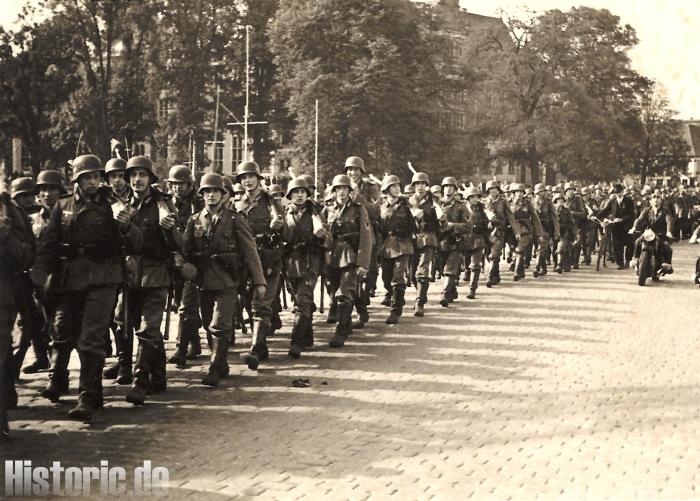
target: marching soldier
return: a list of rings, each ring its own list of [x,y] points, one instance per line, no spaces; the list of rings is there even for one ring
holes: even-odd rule
[[[513,228],[516,240],[515,253],[516,257],[515,262],[515,270],[514,281],[517,281],[525,277],[525,256],[528,249],[532,244],[533,238],[541,239],[544,234],[541,223],[536,211],[532,206],[525,198],[525,190],[523,185],[519,183],[513,183],[510,187],[510,191],[512,198],[510,207],[517,225]]]
[[[559,227],[559,237],[556,246],[557,259],[555,261],[555,272],[559,274],[571,271],[572,242],[576,235],[576,223],[570,210],[565,204],[565,195],[559,190],[554,193],[553,200],[556,212],[556,215]]]
[[[534,273],[534,277],[543,276],[547,274],[547,268],[550,257],[552,241],[559,241],[559,222],[554,205],[547,195],[546,187],[543,183],[539,183],[534,188],[534,199],[532,203],[539,217],[543,230],[543,234],[539,248],[537,264]]]
[[[584,246],[583,250],[584,258],[584,264],[590,265],[592,260],[592,254],[597,242],[598,224],[591,219],[592,215],[597,213],[600,209],[597,201],[592,197],[590,187],[583,187],[581,190],[581,199],[584,205],[586,212],[586,219],[583,225],[584,236],[583,237]]]
[[[142,233],[131,221],[128,211],[116,198],[112,189],[101,185],[103,169],[100,159],[93,155],[81,155],[73,163],[73,181],[76,186],[72,196],[60,200],[52,211],[50,220],[42,236],[36,262],[32,270],[33,282],[39,286],[44,284],[49,273],[59,286],[61,292],[56,309],[53,349],[52,371],[49,384],[41,395],[55,402],[68,391],[68,364],[72,350],[77,347],[80,359],[80,394],[78,404],[68,413],[72,418],[89,421],[94,412],[103,405],[102,388],[102,370],[105,358],[104,334],[108,328],[119,288],[124,278],[123,257],[125,252],[138,252],[142,243]]]
[[[256,294],[252,302],[255,316],[250,350],[244,357],[244,361],[251,370],[256,370],[260,362],[268,359],[269,355],[266,339],[271,330],[272,309],[282,272],[282,244],[281,233],[284,225],[283,210],[279,201],[274,199],[270,194],[262,190],[261,183],[263,177],[257,164],[251,161],[245,161],[238,165],[236,173],[236,182],[241,184],[247,192],[237,205],[238,212],[245,216],[256,240],[259,255],[266,281],[265,295]],[[256,290],[263,291],[259,286]]]
[[[126,397],[127,401],[135,405],[143,405],[147,394],[164,392],[167,386],[166,373],[166,359],[163,334],[160,329],[164,313],[169,314],[168,297],[172,292],[174,270],[173,253],[182,251],[182,234],[178,228],[177,213],[169,195],[160,191],[154,184],[159,179],[154,172],[151,160],[144,156],[134,156],[127,162],[126,175],[133,193],[126,203],[131,212],[133,224],[143,232],[144,242],[142,252],[128,255],[128,267],[132,274],[126,294],[128,325],[123,325],[124,300],[118,307],[117,320],[123,337],[122,344],[125,354],[119,358],[125,365],[126,373],[131,362],[131,352],[135,327],[141,326],[135,334],[138,339],[138,347],[135,361],[133,385]]]
[[[576,186],[572,183],[567,183],[564,190],[565,194],[565,204],[571,212],[576,224],[576,238],[573,244],[573,248],[572,265],[574,269],[579,269],[579,262],[582,251],[586,248],[585,234],[585,227],[588,215],[583,200],[577,194]]]
[[[325,240],[327,236],[319,207],[310,198],[311,192],[303,176],[289,181],[286,197],[292,202],[287,205],[283,233],[286,248],[285,257],[286,273],[291,285],[294,302],[294,321],[288,355],[293,358],[299,358],[304,348],[312,347],[314,343],[312,325],[314,307],[314,292],[323,261]]]
[[[429,179],[427,173],[419,172],[412,176],[412,183],[416,193],[409,198],[409,205],[416,221],[417,227],[416,238],[415,273],[418,291],[415,304],[414,315],[418,317],[424,316],[424,306],[427,302],[427,296],[431,275],[431,268],[438,243],[437,233],[439,229],[439,223],[436,211],[436,206],[439,202],[429,190]]]
[[[121,158],[111,158],[105,165],[105,173],[107,184],[112,187],[113,190],[119,199],[126,200],[131,196],[131,189],[125,177],[126,166],[127,162]]]
[[[394,175],[390,175],[383,180],[381,190],[384,195],[384,200],[380,206],[380,216],[379,229],[382,239],[382,243],[379,249],[379,254],[385,286],[390,285],[392,292],[390,316],[386,319],[386,324],[396,324],[402,314],[405,303],[405,293],[409,271],[410,256],[414,254],[412,236],[416,228],[414,219],[405,198],[402,197],[400,179]]]
[[[334,196],[332,203],[325,208],[323,213],[329,226],[332,240],[327,258],[327,275],[329,291],[337,308],[338,320],[334,335],[328,344],[332,348],[338,348],[343,346],[347,338],[352,332],[352,310],[356,299],[359,281],[365,277],[371,261],[373,237],[369,216],[362,204],[349,198],[352,188],[350,177],[342,174],[334,177],[331,186],[331,190]]]
[[[490,253],[489,257],[491,264],[488,281],[486,283],[487,288],[497,284],[501,281],[500,274],[500,262],[504,247],[505,241],[505,233],[508,226],[515,228],[517,224],[500,188],[498,181],[493,180],[486,182],[486,189],[488,196],[484,202],[486,214],[489,218],[489,228],[491,232],[489,237],[490,249]]]
[[[6,439],[9,434],[9,427],[7,410],[16,408],[17,402],[17,394],[15,388],[15,372],[12,356],[12,332],[16,316],[16,291],[13,285],[15,276],[26,271],[31,266],[35,250],[35,244],[31,229],[24,215],[13,204],[7,193],[0,193],[0,439]]]
[[[202,324],[199,312],[199,293],[195,284],[190,280],[184,280],[181,271],[175,281],[175,304],[179,304],[179,315],[177,342],[177,347],[175,352],[167,361],[182,367],[186,365],[186,360],[193,360],[201,354],[201,343],[198,331]],[[176,165],[170,168],[167,182],[169,190],[173,196],[172,201],[177,211],[177,218],[180,225],[178,229],[184,233],[185,228],[191,216],[201,211],[204,206],[203,200],[194,189],[194,181],[190,168],[183,165]]]
[[[205,207],[189,217],[184,236],[185,255],[198,268],[197,281],[199,287],[202,322],[212,337],[211,358],[207,375],[202,380],[202,385],[217,387],[221,378],[229,374],[227,353],[233,330],[233,316],[237,310],[238,288],[242,263],[248,268],[258,297],[264,297],[266,281],[253,235],[245,218],[224,204],[225,186],[221,175],[209,172],[202,177],[198,193],[203,196]]]
[[[476,292],[484,258],[484,252],[488,245],[489,230],[488,227],[489,221],[484,209],[484,205],[481,201],[481,193],[477,187],[468,187],[465,193],[467,211],[470,224],[472,228],[472,233],[467,250],[465,254],[465,266],[468,266],[469,276],[469,287],[470,291],[466,298],[471,299],[476,299]]]
[[[471,226],[469,222],[467,209],[463,202],[457,201],[456,194],[458,186],[455,177],[445,177],[441,183],[443,195],[441,206],[444,215],[441,220],[440,251],[442,255],[441,259],[444,264],[443,275],[445,279],[445,284],[440,302],[441,306],[446,307],[458,297],[456,281],[460,273],[464,244],[463,240],[471,231]]]

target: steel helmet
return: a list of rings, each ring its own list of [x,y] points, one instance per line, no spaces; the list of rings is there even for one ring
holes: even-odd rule
[[[333,177],[331,185],[331,190],[335,190],[336,187],[342,186],[346,186],[352,189],[351,182],[350,178],[344,174],[340,174]]]
[[[413,174],[411,182],[411,186],[412,185],[419,182],[423,182],[429,185],[429,178],[426,172],[418,172],[414,174]]]
[[[233,183],[229,177],[225,175],[222,175],[222,178],[224,186],[226,190],[229,195],[233,195],[234,191]]]
[[[572,190],[576,191],[576,186],[571,182],[567,182],[564,187],[564,191]]]
[[[495,188],[501,191],[500,183],[496,180],[491,180],[486,183],[485,187],[486,191],[491,190],[489,189]]]
[[[359,168],[364,174],[365,170],[365,164],[362,158],[358,156],[351,156],[346,159],[344,166],[346,170],[349,167]]]
[[[64,179],[61,173],[57,171],[51,170],[45,170],[40,172],[37,178],[36,185],[37,191],[39,187],[44,185],[51,186],[55,186],[60,189],[61,193],[65,194],[66,190],[64,186]]]
[[[525,192],[525,186],[521,183],[512,183],[509,188],[509,192],[511,192],[520,191]]]
[[[537,194],[543,191],[546,191],[546,187],[544,183],[539,183],[534,186],[534,194]]]
[[[126,168],[126,175],[127,179],[130,175],[130,172],[136,169],[143,169],[147,171],[151,177],[153,182],[158,181],[158,176],[154,173],[153,168],[153,164],[150,158],[142,155],[132,157],[127,163]]]
[[[10,193],[13,200],[17,195],[29,194],[36,195],[36,185],[31,177],[21,177],[12,181],[10,187]]]
[[[470,186],[465,190],[464,195],[465,199],[467,199],[472,196],[477,196],[481,197],[482,195],[481,191],[476,187],[472,186]]]
[[[73,172],[71,180],[72,182],[76,182],[80,175],[94,172],[98,172],[102,173],[104,171],[101,160],[96,155],[89,154],[79,156],[73,160],[72,164]]]
[[[306,182],[307,186],[307,189],[312,190],[310,189],[316,188],[314,179],[311,175],[307,174],[302,174],[304,175],[297,176],[302,179]]]
[[[556,185],[552,187],[552,193],[562,193],[562,189],[561,186],[557,185]]]
[[[590,189],[588,187],[585,187],[581,188],[581,193],[582,195],[586,195],[590,194]]]
[[[442,181],[441,186],[452,185],[456,188],[458,188],[458,184],[456,179],[454,177],[448,176],[449,177],[445,177]]]
[[[431,193],[434,195],[440,194],[442,190],[442,187],[439,185],[432,185],[430,189]]]
[[[334,196],[333,192],[330,186],[326,189],[326,190],[324,194],[324,202],[330,202],[332,199],[333,201]]]
[[[184,165],[176,165],[170,168],[167,181],[170,182],[174,182],[183,183],[188,182],[192,183],[194,181],[192,175],[191,169]]]
[[[205,188],[211,188],[218,189],[223,193],[227,192],[224,183],[224,178],[220,175],[216,173],[207,173],[202,176],[199,187],[198,192],[200,195]]]
[[[272,184],[269,188],[269,190],[268,190],[271,195],[275,195],[279,194],[280,195],[284,195],[284,191],[280,185],[278,184]]]
[[[235,183],[233,186],[233,192],[236,193],[243,193],[246,191],[240,183]]]
[[[413,184],[408,184],[404,186],[404,193],[407,194],[414,194],[415,192],[415,188]]]
[[[311,194],[308,185],[307,181],[303,175],[291,180],[288,184],[287,189],[286,198],[291,199],[291,195],[293,190],[298,189],[304,189],[309,197]]]
[[[399,184],[400,186],[401,182],[397,175],[390,175],[385,177],[382,181],[381,187],[381,191],[384,192],[391,186],[395,184]]]
[[[532,188],[528,187],[525,190],[525,194],[528,195],[532,195],[533,193],[533,192]]]
[[[105,174],[108,174],[112,172],[117,172],[122,171],[122,172],[126,170],[127,163],[124,159],[118,158],[109,159],[105,165]]]
[[[257,163],[253,161],[244,161],[237,166],[235,178],[236,182],[240,182],[240,177],[246,174],[255,174],[259,179],[263,178],[259,167]]]
[[[552,199],[552,201],[556,201],[559,199],[564,199],[564,196],[561,190],[554,192]]]

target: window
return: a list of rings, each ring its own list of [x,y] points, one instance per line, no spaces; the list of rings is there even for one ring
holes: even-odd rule
[[[237,134],[232,135],[231,150],[231,155],[233,170],[235,171],[236,166],[243,161],[243,139]],[[223,155],[223,148],[222,153]]]
[[[145,143],[141,142],[134,142],[133,146],[132,144],[132,149],[131,156],[144,155],[146,155],[146,147]]]
[[[223,159],[224,145],[223,141],[217,141],[214,147],[214,151],[213,166],[214,172],[219,173],[223,172]]]
[[[163,98],[159,100],[159,117],[160,121],[166,121],[170,113],[172,106],[172,100],[169,98]]]
[[[455,113],[453,117],[453,122],[456,128],[461,129],[459,130],[464,129],[464,113]]]

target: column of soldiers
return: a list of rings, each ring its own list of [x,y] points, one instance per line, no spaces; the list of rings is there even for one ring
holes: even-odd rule
[[[430,284],[442,277],[440,305],[446,308],[457,300],[460,277],[468,287],[467,299],[475,299],[483,270],[488,289],[500,284],[502,259],[510,263],[513,281],[521,281],[530,267],[535,278],[547,275],[550,265],[558,275],[588,264],[601,236],[601,220],[612,226],[612,248],[597,251],[612,254],[620,270],[633,265],[640,231],[652,227],[668,242],[675,235],[691,237],[699,201],[682,188],[674,193],[648,188],[628,194],[622,185],[581,187],[576,183],[528,188],[518,182],[505,186],[494,180],[484,183],[485,194],[476,186],[461,186],[453,176],[432,187],[427,172],[416,172],[403,192],[400,177],[388,174],[382,181],[368,179],[364,161],[358,156],[349,157],[318,203],[311,176],[292,178],[285,191],[277,185],[266,190],[259,166],[250,160],[238,165],[234,179],[208,172],[197,185],[188,166],[172,166],[162,192],[150,158],[111,159],[105,165],[93,154],[74,159],[70,194],[60,173],[45,170],[36,179],[18,178],[0,199],[0,429],[8,434],[7,410],[18,404],[14,385],[28,349],[33,345],[35,360],[24,368],[25,374],[51,369],[43,396],[56,403],[69,392],[69,361],[74,350],[80,359],[79,399],[68,415],[87,422],[103,405],[102,378],[131,386],[124,398],[133,405],[143,405],[149,395],[167,391],[167,362],[181,368],[201,354],[200,328],[206,332],[211,361],[201,384],[215,388],[229,373],[228,352],[235,339],[235,328],[245,326],[246,312],[252,323],[251,343],[242,360],[253,371],[270,357],[267,339],[280,327],[279,316],[288,292],[294,309],[288,355],[295,359],[315,345],[313,326],[318,281],[330,300],[327,321],[336,325],[328,346],[341,349],[355,329],[362,329],[370,320],[368,307],[381,277],[386,292],[381,304],[389,308],[386,324],[397,324],[404,312],[407,287],[416,286],[414,316],[424,317]],[[166,357],[170,313],[179,312],[175,352]],[[118,358],[114,365],[104,368],[111,346],[112,332]],[[20,334],[16,348],[11,347],[11,338],[15,323]],[[671,246],[664,247],[666,264],[671,265]]]

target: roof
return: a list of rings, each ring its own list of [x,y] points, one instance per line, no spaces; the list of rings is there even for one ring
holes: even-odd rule
[[[687,125],[686,138],[690,144],[691,150],[690,155],[694,157],[700,157],[700,123],[689,123]]]

